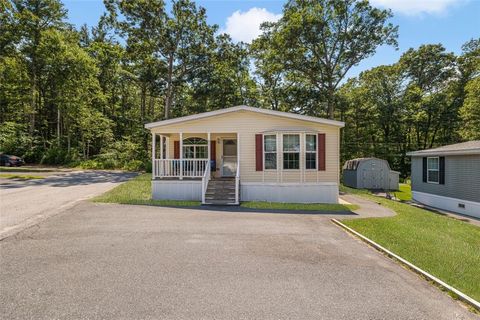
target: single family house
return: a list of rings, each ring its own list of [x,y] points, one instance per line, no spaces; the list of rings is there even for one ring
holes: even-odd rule
[[[244,106],[237,106],[228,108],[146,124],[145,127],[152,132],[152,199],[198,200],[205,204],[237,204],[241,201],[260,201],[306,203],[337,203],[339,183],[339,145],[340,129],[344,126],[343,122],[296,114]]]
[[[416,201],[433,207],[476,217],[480,219],[480,140],[462,143],[449,145],[437,148],[412,152],[406,154],[412,157],[411,168],[412,198]]]

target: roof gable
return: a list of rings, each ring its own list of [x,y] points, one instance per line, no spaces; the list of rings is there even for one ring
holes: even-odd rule
[[[233,112],[246,111],[259,113],[273,116],[277,116],[287,118],[317,123],[339,127],[344,127],[344,122],[315,117],[296,114],[272,110],[257,108],[241,105],[242,106],[237,106],[208,112],[171,119],[145,124],[145,128],[150,129],[183,122],[202,119],[222,115]]]

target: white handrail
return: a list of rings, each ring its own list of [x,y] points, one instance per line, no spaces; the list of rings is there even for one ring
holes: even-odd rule
[[[205,197],[208,186],[208,183],[210,179],[211,173],[210,163],[209,165],[208,163],[205,169],[204,174],[202,178],[202,204],[205,204]]]
[[[155,159],[153,163],[152,173],[153,178],[184,178],[182,177],[191,178],[202,178],[208,165],[208,160],[206,159]]]
[[[238,160],[237,165],[235,179],[235,204],[239,204],[239,195],[240,177],[240,163]]]

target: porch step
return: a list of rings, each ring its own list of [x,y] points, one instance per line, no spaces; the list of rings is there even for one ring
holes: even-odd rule
[[[234,199],[232,200],[207,200],[206,198],[205,203],[205,205],[230,205],[228,206],[239,205],[237,204],[236,204]]]
[[[235,178],[214,178],[209,181],[205,195],[205,204],[216,205],[235,205]]]
[[[207,197],[219,197],[223,196],[228,197],[235,197],[235,191],[233,190],[232,192],[220,191],[208,191],[208,189],[205,195]]]

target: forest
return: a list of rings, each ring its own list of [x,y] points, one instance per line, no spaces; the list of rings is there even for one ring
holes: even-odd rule
[[[219,31],[219,26],[207,23],[207,11],[190,0],[176,0],[166,3],[161,0],[104,0],[106,10],[96,25],[78,28],[67,22],[67,12],[60,0],[0,0],[0,151],[24,157],[27,162],[104,169],[148,170],[150,135],[144,128],[144,123],[238,105],[246,105],[345,121],[341,139],[341,161],[357,157],[374,156],[386,159],[406,178],[409,174],[409,159],[406,152],[452,143],[480,139],[480,38],[466,38],[460,54],[449,53],[442,44],[428,43],[404,52],[395,64],[378,66],[351,78],[348,72],[382,46],[398,47],[399,27],[391,23],[393,12],[373,7],[367,0],[290,0],[285,3],[280,21],[262,24],[262,34],[251,43],[238,43]]]

